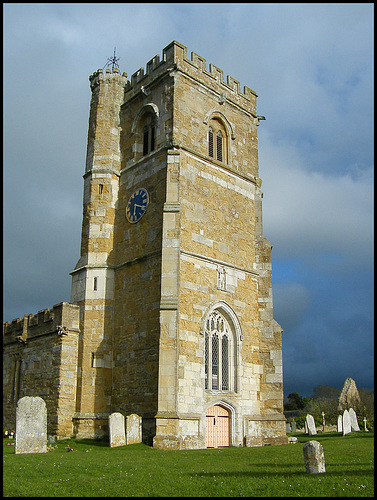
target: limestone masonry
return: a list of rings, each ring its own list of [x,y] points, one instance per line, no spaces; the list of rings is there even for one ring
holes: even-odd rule
[[[273,318],[271,271],[271,243],[263,236],[261,180],[258,171],[257,127],[260,119],[256,110],[256,93],[246,87],[241,92],[239,82],[228,76],[225,82],[222,71],[193,52],[189,60],[186,47],[174,41],[163,50],[162,59],[156,56],[128,79],[117,70],[99,70],[90,76],[91,98],[84,186],[82,231],[80,257],[72,273],[71,301],[4,324],[4,426],[14,427],[16,403],[22,396],[39,396],[47,402],[48,433],[59,437],[98,437],[108,434],[109,415],[115,412],[142,416],[143,440],[163,449],[189,449],[226,446],[252,446],[287,443],[283,408],[281,328]]]

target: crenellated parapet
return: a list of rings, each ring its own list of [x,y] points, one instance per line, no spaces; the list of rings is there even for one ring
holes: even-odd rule
[[[250,112],[256,117],[256,102],[257,94],[245,85],[242,93],[239,81],[228,75],[225,82],[223,71],[214,65],[209,63],[209,70],[205,59],[192,51],[191,56],[191,60],[187,55],[187,47],[176,41],[172,41],[168,46],[163,49],[162,60],[157,54],[146,64],[146,68],[141,68],[131,76],[131,80],[126,87],[126,92],[133,91],[134,94],[140,91],[146,91],[147,86],[154,80],[162,74],[176,70],[180,70],[193,79],[198,81],[219,93],[219,100],[223,101],[227,99],[236,101],[236,103]]]
[[[109,83],[113,82],[118,84],[123,87],[126,87],[130,83],[127,79],[127,73],[120,74],[118,68],[112,68],[114,69],[107,68],[104,73],[103,69],[99,69],[91,75],[90,75],[89,79],[92,92],[101,82]]]
[[[54,305],[51,310],[48,308],[41,310],[36,314],[25,314],[23,318],[17,318],[9,322],[3,322],[3,344],[5,345],[19,342],[25,344],[34,338],[45,335],[54,334],[61,336],[66,334],[70,331],[78,332],[79,326],[79,306],[65,302]]]

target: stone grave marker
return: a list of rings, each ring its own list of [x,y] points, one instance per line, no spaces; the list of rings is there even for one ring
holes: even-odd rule
[[[109,433],[110,447],[117,447],[126,445],[125,424],[125,418],[120,412],[114,412],[109,417]]]
[[[349,411],[350,418],[351,424],[351,431],[355,431],[356,432],[360,431],[359,425],[358,424],[356,412],[352,409],[354,408],[350,408]]]
[[[15,454],[32,453],[47,453],[47,411],[45,402],[42,398],[26,396],[18,400],[16,411]]]
[[[129,444],[142,443],[142,417],[136,414],[132,414],[127,416],[126,421],[126,439],[127,445]]]
[[[296,423],[297,422],[293,421],[292,420],[291,425],[292,432],[296,432],[297,428],[296,427]]]
[[[346,410],[344,410],[343,415],[343,423],[342,421],[343,429],[343,435],[345,435],[349,433],[351,433],[351,424],[349,412]]]
[[[343,431],[343,426],[342,422],[343,420],[342,415],[340,415],[338,416],[337,425],[337,432],[342,433]]]
[[[313,435],[317,434],[317,432],[315,422],[313,416],[309,414],[307,414],[306,419],[307,426],[309,435]]]
[[[286,433],[288,433],[292,432],[290,423],[286,422]]]
[[[367,428],[367,419],[365,416],[363,420],[364,426],[364,430],[365,432],[369,432]]]
[[[326,472],[325,467],[325,459],[322,445],[317,441],[312,440],[304,444],[303,448],[303,452],[306,472],[311,474],[315,474],[322,473]]]

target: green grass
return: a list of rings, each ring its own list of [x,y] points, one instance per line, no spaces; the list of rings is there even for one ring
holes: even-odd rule
[[[297,444],[251,448],[233,448],[179,451],[162,451],[140,444],[110,449],[107,443],[87,440],[73,440],[57,442],[58,447],[45,454],[14,454],[14,446],[6,445],[9,440],[4,439],[3,471],[3,496],[69,497],[185,496],[241,496],[245,497],[268,496],[284,497],[359,496],[374,497],[374,432],[360,432],[342,436],[336,433],[321,434],[311,437],[296,433]],[[321,442],[325,453],[326,473],[314,475],[305,472],[302,448],[304,443],[313,438]],[[68,443],[76,452],[67,452],[65,447]]]

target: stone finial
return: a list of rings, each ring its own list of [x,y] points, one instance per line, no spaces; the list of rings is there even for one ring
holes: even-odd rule
[[[303,452],[305,464],[305,468],[307,473],[314,474],[322,473],[326,472],[325,467],[325,460],[323,448],[321,444],[317,441],[313,440],[307,442],[303,447]]]

